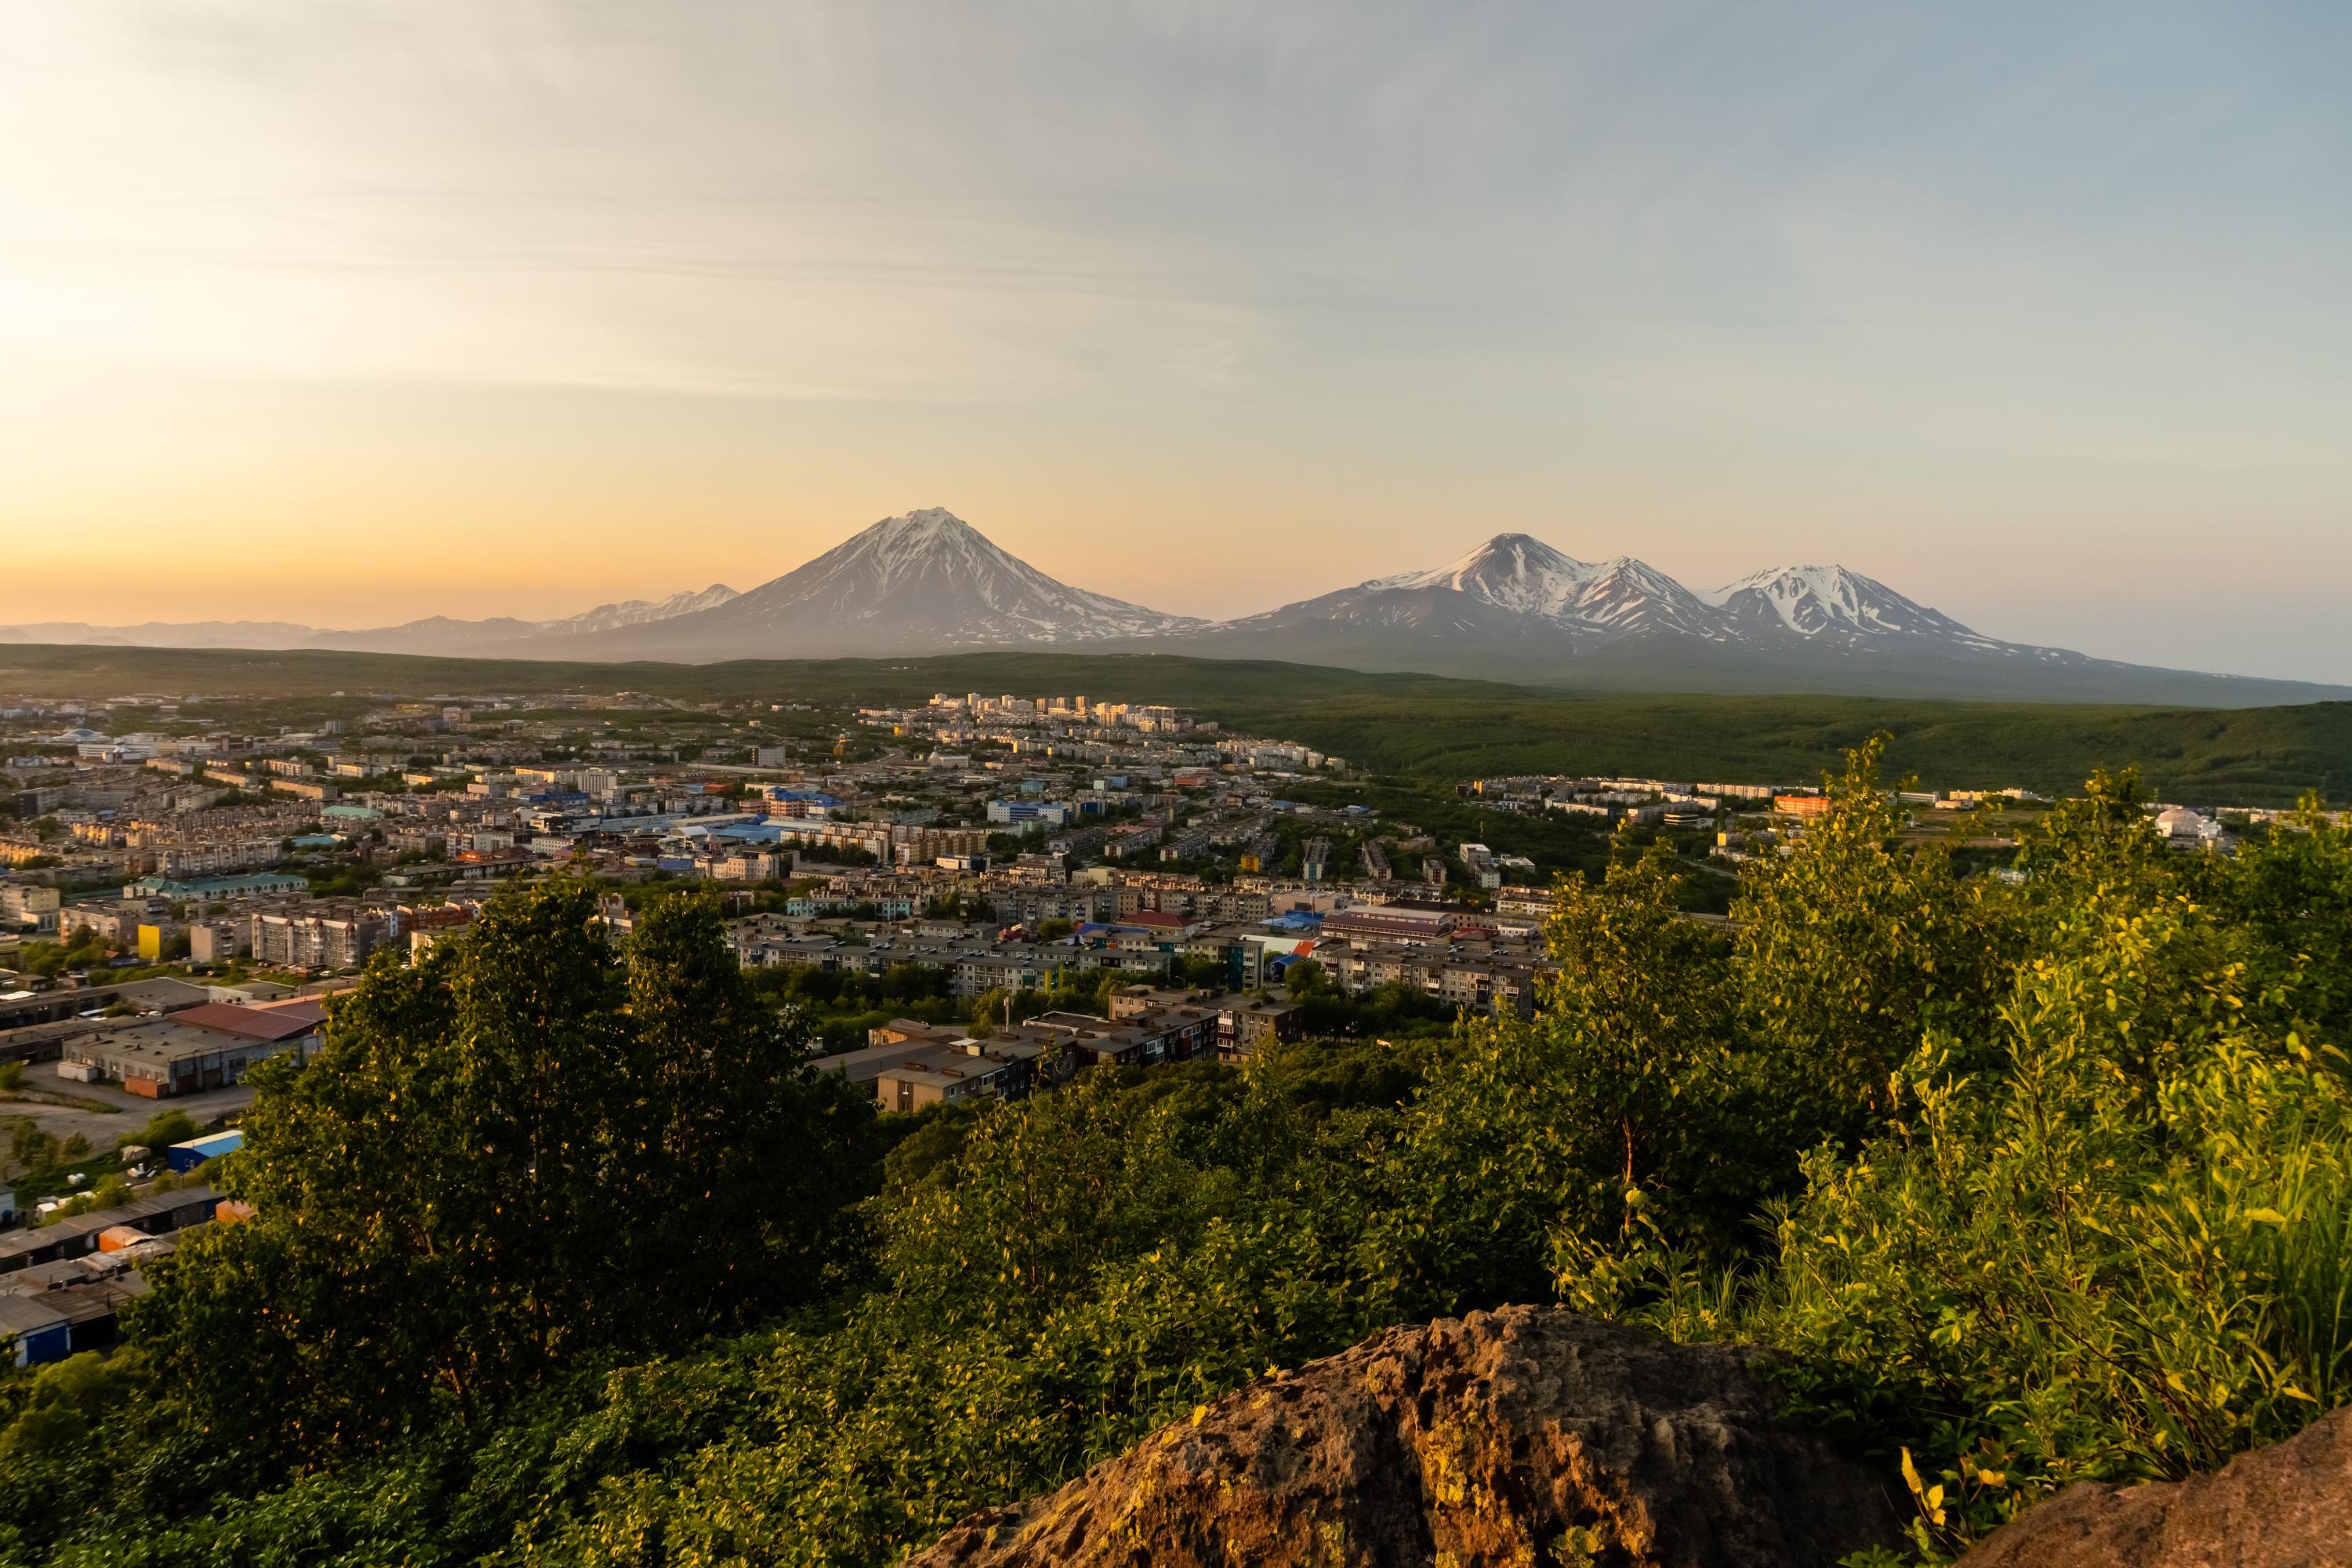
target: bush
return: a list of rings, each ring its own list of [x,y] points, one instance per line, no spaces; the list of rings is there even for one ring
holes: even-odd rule
[[[141,1145],[158,1152],[173,1145],[193,1140],[199,1135],[199,1130],[192,1118],[184,1110],[170,1109],[158,1111],[137,1131],[119,1135],[115,1146]]]
[[[1751,1331],[1804,1363],[1824,1409],[1912,1435],[1945,1490],[1940,1510],[1922,1514],[1922,1546],[1956,1548],[2021,1505],[2074,1481],[2177,1479],[2296,1431],[2315,1413],[2352,1394],[2352,1112],[2341,1052],[2260,1022],[2261,1000],[2243,994],[2232,945],[2190,905],[2123,910],[2096,900],[2082,920],[2080,950],[2021,973],[2006,1010],[1998,1070],[1960,1072],[1952,1041],[1930,1041],[1897,1077],[1902,1120],[1850,1162],[1819,1152],[1807,1162],[1808,1193],[1776,1212],[1780,1258]]]

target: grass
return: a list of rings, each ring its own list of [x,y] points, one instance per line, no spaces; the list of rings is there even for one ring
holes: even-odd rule
[[[96,1188],[106,1176],[120,1174],[123,1168],[120,1157],[110,1149],[72,1163],[19,1176],[13,1184],[20,1211],[28,1211],[42,1199],[79,1195]],[[78,1173],[88,1178],[86,1186],[76,1190],[68,1178]]]
[[[845,707],[917,702],[937,690],[1086,694],[1097,700],[1161,701],[1193,710],[1233,730],[1302,742],[1370,770],[1434,781],[1514,773],[1633,773],[1697,781],[1804,783],[1838,765],[1842,750],[1881,730],[1894,737],[1887,763],[1936,788],[2017,785],[2050,793],[2074,789],[2096,767],[2139,763],[2162,796],[2189,804],[2285,805],[2307,788],[2336,801],[2352,800],[2352,701],[2231,710],[1805,696],[1577,693],[1415,674],[1372,674],[1307,665],[1145,655],[989,653],[911,658],[611,664],[437,658],[311,650],[268,652],[0,646],[0,690],[92,698],[159,691],[267,704],[278,722],[357,716],[386,699],[443,693],[642,692],[698,701],[801,700]]]
[[[0,1103],[37,1103],[110,1115],[118,1113],[122,1108],[108,1101],[47,1089],[0,1088]]]

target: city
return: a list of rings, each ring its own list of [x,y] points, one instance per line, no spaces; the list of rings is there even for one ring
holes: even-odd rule
[[[708,883],[720,890],[741,966],[881,979],[919,971],[953,1005],[1115,986],[1109,1017],[1067,1015],[1126,1041],[1102,1060],[1240,1059],[1261,1033],[1302,1026],[1280,994],[1302,960],[1333,993],[1423,999],[1424,1021],[1534,1009],[1559,856],[1513,853],[1518,823],[1549,812],[1594,842],[1615,833],[1670,845],[1697,876],[1788,847],[1828,804],[1818,784],[1527,775],[1458,782],[1503,846],[1453,840],[1357,803],[1347,761],[1286,741],[1234,734],[1171,706],[963,693],[902,709],[781,702],[694,706],[625,692],[558,698],[494,694],[394,701],[311,731],[260,733],[212,727],[201,700],[157,696],[83,702],[0,697],[10,819],[0,830],[0,1059],[151,1100],[184,1098],[226,1111],[246,1065],[316,1038],[320,998],[346,988],[380,949],[408,959],[464,927],[501,889],[557,875],[603,887],[614,931],[627,932],[632,889]],[[838,1063],[900,1110],[969,1093],[1016,1094],[1091,1058],[1035,1037],[1016,1073],[999,1072],[1014,1036],[972,1040],[932,1020],[919,1037],[853,1040],[830,1018],[819,1026]],[[2004,875],[2005,829],[2051,803],[2017,788],[1894,792],[1921,842],[1949,839]],[[2174,846],[2229,853],[2238,830],[2293,815],[2261,805],[2198,810],[2150,803],[2149,827]]]

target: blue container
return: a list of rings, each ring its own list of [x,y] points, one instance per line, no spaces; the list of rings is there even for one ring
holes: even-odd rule
[[[167,1166],[174,1173],[184,1173],[194,1170],[210,1159],[233,1152],[242,1146],[242,1130],[231,1130],[170,1146],[165,1152]]]

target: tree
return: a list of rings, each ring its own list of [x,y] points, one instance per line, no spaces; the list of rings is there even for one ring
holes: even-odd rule
[[[1747,862],[1732,911],[1743,1009],[1752,1036],[1778,1058],[1777,1072],[1807,1092],[1786,1102],[1801,1121],[1777,1139],[1804,1145],[1825,1132],[1851,1139],[1885,1109],[1887,1076],[1913,1052],[1926,1028],[1940,1026],[1972,1033],[1990,1016],[2004,948],[2003,933],[1983,907],[1977,885],[1958,879],[1944,844],[1906,848],[1897,842],[1905,822],[1879,777],[1885,738],[1878,735],[1847,755],[1846,772],[1827,781],[1830,811],[1811,822],[1787,856],[1759,856]]]
[[[1738,1247],[1759,1193],[1796,1180],[1795,1151],[1755,1137],[1742,1099],[1751,1081],[1733,1033],[1728,943],[1717,930],[1682,917],[1670,856],[1622,840],[1600,885],[1563,879],[1545,935],[1557,973],[1545,983],[1538,1016],[1467,1023],[1449,1060],[1412,1108],[1393,1166],[1386,1244],[1431,1311],[1547,1294],[1556,1274],[1583,1271],[1593,1250],[1617,1245],[1641,1217],[1726,1251]]]
[[[814,1291],[845,1193],[860,1185],[870,1112],[831,1080],[802,1080],[798,1047],[745,990],[709,897],[653,902],[625,954],[610,940],[593,888],[569,880],[494,900],[462,937],[435,945],[413,969],[380,954],[356,991],[332,1004],[323,1047],[308,1064],[282,1056],[258,1067],[245,1149],[225,1164],[222,1183],[257,1208],[252,1221],[207,1232],[161,1267],[131,1324],[165,1379],[210,1425],[284,1455],[328,1455],[440,1415],[467,1422],[577,1355],[730,1324]]]
[[[1222,960],[1211,955],[1188,955],[1180,959],[1174,967],[1182,984],[1192,988],[1215,991],[1223,989],[1229,977],[1227,966]]]
[[[155,1151],[194,1139],[198,1134],[196,1124],[185,1111],[175,1109],[158,1110],[138,1131],[121,1135],[118,1140],[118,1146],[140,1145]]]
[[[805,1079],[806,1037],[788,1032],[749,986],[730,946],[715,894],[705,893],[659,901],[637,921],[628,951],[627,977],[638,1125],[626,1131],[636,1177],[629,1204],[644,1219],[624,1232],[632,1247],[620,1273],[647,1297],[641,1309],[668,1329],[691,1332],[730,1324],[804,1295],[827,1261],[836,1214],[863,1193],[861,1143],[871,1110],[835,1075]],[[903,964],[884,978],[910,984]]]
[[[2309,1037],[2341,1044],[2352,1041],[2352,822],[2328,814],[2315,795],[2306,795],[2284,828],[2242,847],[2231,873],[2210,894],[2231,921],[2250,928],[2260,939],[2259,952],[2269,956],[2258,979],[2274,984],[2292,983],[2295,1016]],[[2198,865],[2203,858],[2168,856],[2168,859]]]
[[[59,1163],[58,1142],[29,1117],[12,1120],[9,1128],[9,1158],[11,1165],[21,1173],[37,1173],[54,1169]]]

